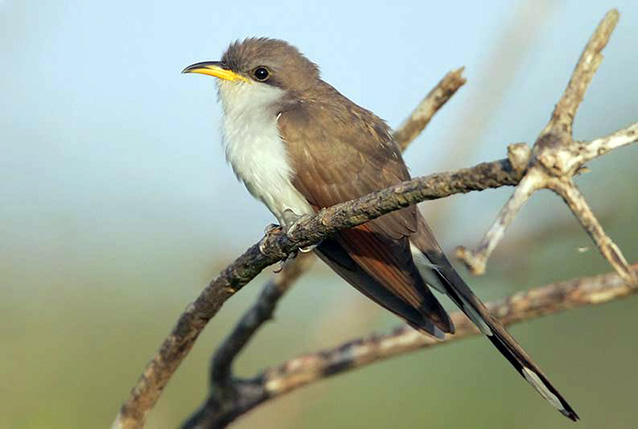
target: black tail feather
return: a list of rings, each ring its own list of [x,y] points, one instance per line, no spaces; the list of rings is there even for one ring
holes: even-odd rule
[[[446,288],[447,294],[487,337],[523,378],[535,388],[541,396],[568,418],[574,421],[578,421],[579,417],[573,409],[547,378],[540,369],[507,330],[489,312],[485,306],[469,288],[451,266],[447,269],[438,271],[439,276]]]
[[[524,379],[534,387],[549,403],[555,407],[564,415],[574,421],[580,420],[578,416],[572,408],[523,349],[502,325],[499,321],[492,317],[486,307],[471,290],[452,266],[436,241],[432,232],[422,216],[418,216],[418,232],[410,237],[412,248],[413,259],[419,269],[422,277],[427,284],[448,295],[453,302],[461,309],[483,334],[487,336],[494,345]]]
[[[543,398],[544,398],[564,415],[573,421],[578,421],[579,417],[569,404],[534,363],[526,356],[521,356],[516,349],[511,348],[511,341],[501,336],[500,332],[496,331],[494,335],[488,337],[491,342],[512,365],[522,377],[535,388]]]

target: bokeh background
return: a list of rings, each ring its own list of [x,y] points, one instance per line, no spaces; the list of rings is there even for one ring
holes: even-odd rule
[[[212,276],[260,237],[272,216],[241,187],[222,157],[219,128],[220,114],[212,78],[179,75],[184,65],[219,58],[228,42],[254,34],[290,40],[322,67],[324,78],[349,97],[397,125],[447,71],[465,65],[468,82],[405,154],[414,176],[503,157],[507,143],[533,140],[547,120],[587,39],[608,8],[618,7],[622,17],[576,120],[575,135],[582,140],[605,135],[638,120],[638,2],[630,0],[391,2],[208,1],[174,2],[0,0],[0,428],[107,428],[142,368],[185,307]],[[519,379],[487,341],[476,338],[385,362],[308,387],[256,410],[234,425],[238,428],[505,428],[572,427]],[[630,428],[638,426],[636,400],[638,302],[635,298],[598,307],[580,309],[515,326],[512,331],[581,414],[580,428]],[[282,360],[377,330],[387,330],[398,323],[318,263],[282,303],[275,322],[267,325],[236,364],[237,373],[248,376]],[[490,262],[486,276],[468,280],[485,300],[556,280],[611,271],[559,199],[543,192],[526,206]],[[637,146],[614,152],[592,163],[593,172],[577,179],[595,211],[630,261],[638,260]],[[149,419],[148,428],[174,428],[197,407],[206,393],[208,356],[246,308],[271,273],[269,269],[222,308],[173,379]],[[511,191],[503,189],[422,204],[445,248],[475,245]]]

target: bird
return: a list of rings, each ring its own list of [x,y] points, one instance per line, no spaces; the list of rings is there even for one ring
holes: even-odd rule
[[[223,113],[222,130],[225,156],[237,177],[254,197],[265,204],[285,231],[293,230],[300,220],[313,215],[320,210],[410,180],[410,174],[388,125],[372,112],[354,103],[321,78],[319,67],[286,41],[261,36],[232,42],[219,61],[198,62],[185,68],[182,73],[196,73],[217,77],[217,90]],[[413,205],[387,214],[361,225],[340,231],[319,243],[313,250],[328,266],[365,296],[401,318],[418,331],[441,340],[455,332],[453,322],[431,289],[449,297],[492,343],[522,377],[545,399],[573,422],[579,419],[578,415],[519,344],[471,290],[449,261],[418,208]]]

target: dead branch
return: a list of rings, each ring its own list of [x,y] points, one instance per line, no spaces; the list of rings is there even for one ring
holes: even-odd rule
[[[589,142],[576,142],[573,138],[572,126],[577,110],[594,75],[602,61],[602,50],[606,46],[619,18],[618,10],[610,10],[598,26],[582,53],[565,91],[556,106],[547,125],[540,134],[531,151],[521,146],[511,147],[509,154],[513,165],[527,165],[527,172],[474,252],[461,246],[457,250],[457,255],[474,274],[483,274],[489,257],[502,238],[506,230],[522,207],[535,192],[542,189],[549,189],[560,195],[604,256],[626,282],[638,282],[629,270],[628,264],[622,253],[605,232],[573,180],[574,176],[583,168],[585,163],[615,148],[623,146],[638,140],[638,122],[611,135]]]
[[[443,342],[423,335],[406,325],[401,326],[389,334],[373,334],[367,337],[356,339],[336,347],[303,355],[266,370],[251,379],[234,380],[235,395],[232,400],[219,404],[216,397],[210,396],[205,403],[182,427],[189,429],[217,429],[225,427],[235,419],[261,404],[320,380],[414,351],[441,345],[480,334],[473,324],[461,311],[450,314],[457,331],[454,335],[447,335]],[[506,326],[574,308],[600,304],[629,296],[638,292],[638,286],[626,284],[618,274],[612,272],[607,274],[573,279],[527,290],[488,305],[491,312]],[[638,275],[638,263],[630,268]]]
[[[403,152],[413,140],[421,133],[431,120],[439,109],[456,93],[460,87],[466,83],[466,79],[462,75],[464,67],[448,72],[444,77],[426,96],[412,113],[398,128],[393,134],[395,141]]]

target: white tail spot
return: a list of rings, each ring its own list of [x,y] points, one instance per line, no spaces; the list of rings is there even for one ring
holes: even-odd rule
[[[551,392],[545,384],[536,373],[526,367],[523,367],[523,374],[525,378],[531,385],[535,387],[538,392],[548,401],[555,407],[560,410],[565,410],[563,406],[557,396]]]

